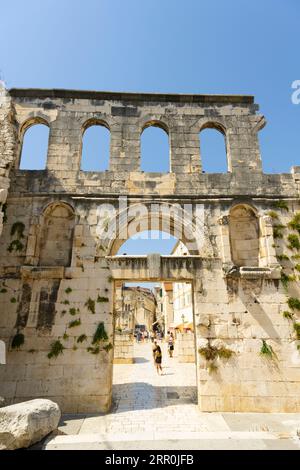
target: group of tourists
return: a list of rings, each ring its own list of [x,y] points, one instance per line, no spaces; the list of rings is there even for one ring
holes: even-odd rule
[[[153,354],[154,364],[156,368],[158,374],[163,375],[162,364],[162,353],[160,345],[159,346],[158,341],[154,336],[153,341],[152,350]],[[166,340],[168,344],[168,349],[169,357],[172,358],[173,356],[175,339],[173,333],[168,332],[168,334]]]
[[[136,332],[136,340],[138,343],[141,342],[150,341],[152,332],[151,334],[150,332],[146,330],[142,330],[138,329]]]

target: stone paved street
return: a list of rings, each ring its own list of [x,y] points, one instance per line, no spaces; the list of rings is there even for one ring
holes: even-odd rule
[[[114,366],[113,406],[112,413],[105,415],[88,415],[64,416],[59,427],[60,435],[54,436],[47,440],[43,447],[47,449],[180,449],[269,449],[273,448],[284,449],[300,449],[300,441],[295,434],[300,427],[300,415],[248,413],[201,413],[197,407],[196,384],[196,372],[194,364],[179,364],[176,357],[170,359],[163,343],[163,376],[158,375],[154,368],[150,343],[135,344],[135,364],[119,364]]]

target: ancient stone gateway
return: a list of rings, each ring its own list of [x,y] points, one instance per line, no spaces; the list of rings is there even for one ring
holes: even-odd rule
[[[6,364],[0,366],[0,393],[8,404],[34,398],[48,398],[57,402],[64,412],[87,412],[108,411],[111,405],[114,319],[114,283],[120,279],[157,280],[186,280],[193,283],[196,334],[198,398],[199,408],[204,411],[260,411],[279,412],[300,411],[300,382],[298,272],[300,218],[298,214],[300,167],[293,167],[291,174],[263,174],[257,134],[265,122],[251,96],[177,95],[118,93],[63,90],[2,89],[0,99],[0,231],[0,338],[6,345]],[[183,219],[185,230],[177,237],[187,246],[188,254],[180,257],[168,256],[129,257],[116,255],[123,242],[151,222],[177,236]],[[140,137],[144,129],[153,124],[168,132],[170,149],[170,172],[165,174],[140,172]],[[110,161],[108,171],[86,172],[80,169],[83,133],[91,125],[105,126],[110,132]],[[49,127],[47,164],[45,170],[20,170],[20,158],[24,134],[37,123]],[[226,142],[228,173],[202,173],[199,133],[204,128],[214,128],[223,134]]]

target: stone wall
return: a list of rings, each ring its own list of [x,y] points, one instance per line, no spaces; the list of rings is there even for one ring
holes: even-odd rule
[[[262,174],[257,132],[265,124],[251,96],[168,95],[84,92],[68,90],[10,90],[2,93],[0,101],[0,191],[2,204],[7,198],[6,217],[0,241],[0,337],[6,344],[7,363],[0,368],[0,393],[8,404],[36,397],[46,397],[58,402],[64,412],[90,412],[107,411],[111,405],[114,317],[114,280],[191,281],[193,287],[199,407],[204,411],[300,411],[300,366],[297,334],[299,289],[298,236],[297,214],[300,210],[299,199],[300,168],[295,166],[290,174]],[[124,239],[99,239],[98,230],[122,219],[139,203],[144,203],[152,214],[151,202],[157,205],[191,204],[193,214],[192,223],[186,227],[189,232],[197,217],[197,206],[203,207],[203,223],[192,240],[184,233],[180,239],[187,247],[191,256],[114,258]],[[140,133],[150,124],[158,125],[169,132],[171,171],[166,174],[140,172]],[[84,172],[80,170],[82,133],[92,123],[105,124],[111,131],[110,168],[104,172]],[[42,121],[50,127],[47,169],[28,171],[18,169],[24,133],[29,126]],[[221,129],[225,136],[229,166],[226,174],[201,173],[199,131],[206,127]],[[237,238],[232,237],[232,226],[236,227],[236,207],[251,211],[251,222],[245,217]],[[97,211],[100,203],[110,204],[111,216],[108,220]],[[128,197],[126,210],[120,206],[119,195]],[[128,219],[131,228],[141,220],[137,215]],[[171,234],[179,222],[172,215]],[[158,221],[163,222],[165,215],[158,215]],[[248,224],[255,229],[248,232]]]
[[[14,107],[10,96],[1,81],[0,84],[0,236],[3,228],[3,222],[6,218],[5,213],[7,195],[10,183],[9,174],[10,170],[15,158],[16,132]]]
[[[134,337],[132,334],[118,333],[116,330],[114,341],[114,364],[132,364],[134,361]]]
[[[178,361],[181,363],[195,363],[195,338],[193,333],[177,333],[176,336],[176,344],[175,342],[176,353],[175,353],[178,357]]]

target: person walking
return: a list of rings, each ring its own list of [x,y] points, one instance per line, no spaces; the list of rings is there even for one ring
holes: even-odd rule
[[[162,366],[161,367],[162,359],[162,352],[160,347],[157,343],[156,345],[156,349],[154,351],[154,360],[156,368],[158,374],[163,375]]]
[[[169,357],[171,358],[173,357],[174,347],[174,342],[175,342],[173,333],[171,332],[168,338],[168,349]]]
[[[154,363],[155,366],[155,353],[157,346],[158,346],[157,341],[155,338],[153,341],[152,347],[152,351]]]

